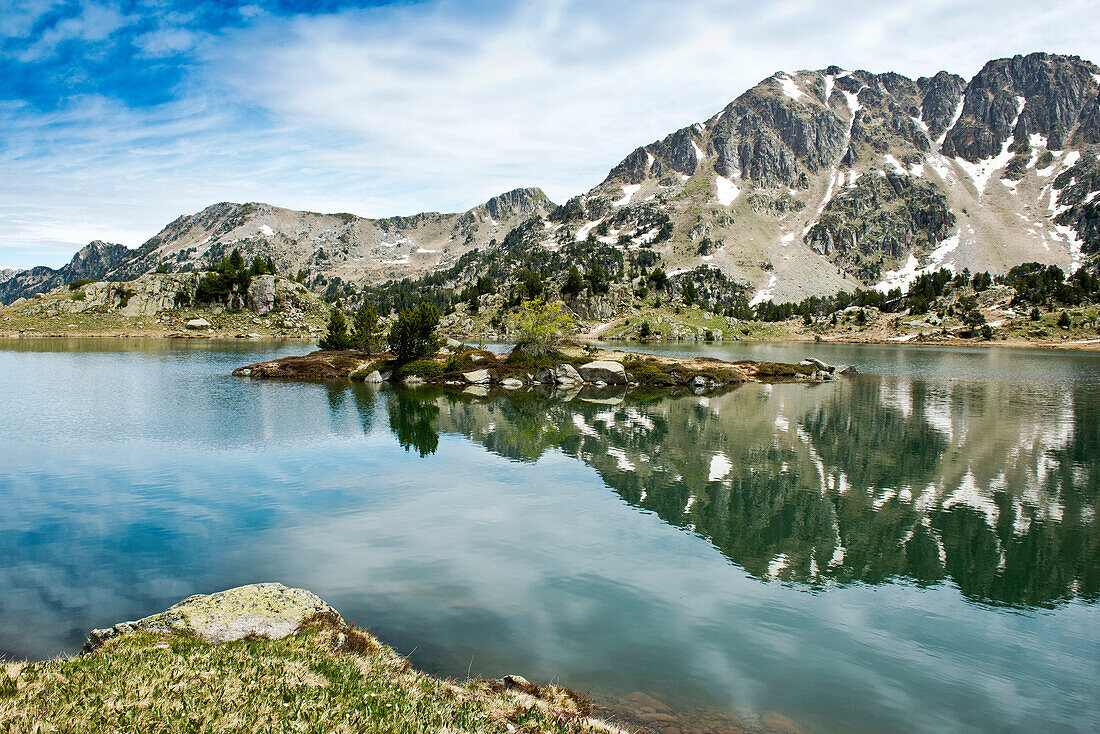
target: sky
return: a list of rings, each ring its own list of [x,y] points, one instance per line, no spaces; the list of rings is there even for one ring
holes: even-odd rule
[[[715,113],[746,89],[775,72],[838,66],[922,76],[946,69],[970,78],[989,59],[1042,50],[1100,60],[1100,0],[1013,2],[1009,0],[834,1],[648,0],[415,1],[315,0],[3,0],[0,4],[0,267],[59,266],[94,238],[137,247],[173,219],[220,201],[258,201],[291,208],[378,217],[427,211],[462,211],[518,186],[540,186],[559,203],[598,184],[610,168],[635,148]]]

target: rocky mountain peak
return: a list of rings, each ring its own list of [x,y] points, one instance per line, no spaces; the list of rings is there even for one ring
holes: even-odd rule
[[[1060,150],[1071,144],[1081,144],[1100,140],[1100,67],[1079,57],[1033,53],[989,61],[966,87],[960,119],[948,133],[943,145],[943,153],[975,162],[998,155],[1010,136],[1017,145],[1037,134],[1045,138],[1047,149]]]
[[[501,220],[516,214],[529,214],[538,211],[544,211],[554,206],[541,188],[535,187],[517,188],[493,197],[480,206],[493,220]]]

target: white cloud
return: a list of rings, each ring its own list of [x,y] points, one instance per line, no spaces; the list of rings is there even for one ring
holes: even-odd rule
[[[130,110],[106,100],[80,99],[63,112],[45,116],[12,104],[0,109],[0,195],[14,207],[55,211],[94,231],[72,243],[74,248],[114,226],[120,240],[140,231],[149,237],[173,217],[220,200],[257,200],[285,206],[377,216],[426,210],[461,210],[514,186],[540,185],[558,202],[595,184],[632,149],[709,116],[773,71],[839,66],[926,76],[944,67],[969,77],[989,58],[1041,49],[1100,58],[1091,2],[1080,0],[1057,4],[982,2],[827,3],[793,0],[765,4],[703,0],[592,3],[567,0],[471,7],[456,0],[440,0],[314,16],[276,17],[241,9],[251,25],[202,40],[195,74],[184,81],[177,101],[156,109]],[[57,32],[91,37],[126,21],[103,6],[87,5],[78,24]],[[142,37],[148,54],[169,53],[195,40],[166,31]],[[11,227],[0,217],[0,264],[9,264],[3,248],[14,245]],[[25,244],[37,236],[24,228]]]
[[[42,33],[38,39],[27,47],[19,57],[24,62],[37,61],[53,55],[59,45],[65,41],[78,40],[94,42],[102,41],[115,32],[129,24],[133,19],[120,12],[116,7],[90,2],[82,4],[80,15],[61,20]]]
[[[163,57],[190,50],[199,42],[200,35],[183,28],[162,28],[141,35],[134,39],[134,44],[141,49],[144,55],[150,57]]]

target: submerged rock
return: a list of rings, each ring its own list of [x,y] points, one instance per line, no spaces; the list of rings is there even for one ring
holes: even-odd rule
[[[89,635],[82,652],[94,652],[106,641],[120,635],[141,631],[190,634],[208,642],[219,643],[242,639],[252,635],[278,640],[291,634],[306,620],[319,613],[330,614],[338,618],[337,612],[319,597],[305,589],[287,587],[280,583],[256,583],[206,595],[194,595],[172,606],[165,611],[136,621],[124,622],[110,628],[93,630]]]

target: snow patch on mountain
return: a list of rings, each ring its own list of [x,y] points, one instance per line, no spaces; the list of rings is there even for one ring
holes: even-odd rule
[[[935,142],[937,150],[941,147],[945,140],[947,135],[953,128],[961,117],[966,99],[965,94],[960,97],[959,102],[950,122],[941,135]]]
[[[1000,153],[987,159],[972,163],[961,157],[956,157],[955,162],[973,180],[977,192],[980,198],[993,174],[1004,167],[1013,158],[1014,153],[1008,149],[1014,144],[1014,136],[1010,135],[1004,142]],[[1017,100],[1018,108],[1016,115],[1010,127],[1014,129],[1018,123],[1020,115],[1026,102],[1025,97],[1019,96]]]
[[[740,189],[729,179],[722,176],[716,176],[717,197],[720,203],[724,206],[730,206],[740,193]]]
[[[620,207],[628,204],[633,196],[642,186],[637,184],[633,184],[631,185],[623,185],[622,190],[624,195],[622,199],[612,202],[612,206]]]
[[[792,78],[788,75],[780,76],[778,80],[784,93],[790,98],[795,101],[797,101],[803,96],[803,92],[798,87]]]
[[[925,267],[921,267],[915,255],[910,254],[905,265],[897,270],[889,271],[884,274],[884,279],[875,285],[874,289],[884,293],[895,288],[899,288],[906,293],[911,284],[921,275],[945,268],[954,272],[954,262],[944,262],[947,255],[957,249],[960,243],[961,231],[957,231],[952,236],[945,239],[929,256],[929,263]]]
[[[753,307],[765,301],[769,301],[773,298],[775,287],[777,280],[777,276],[773,273],[770,277],[768,284],[763,288],[757,291],[749,305]]]
[[[691,143],[698,163],[702,163],[705,159],[705,156],[703,152],[694,140],[692,140]]]

